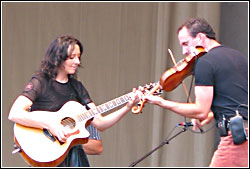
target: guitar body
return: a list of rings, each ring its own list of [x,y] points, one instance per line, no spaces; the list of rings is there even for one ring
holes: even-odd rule
[[[62,108],[58,111],[52,113],[58,113],[58,117],[60,117],[64,127],[68,129],[73,131],[76,126],[79,130],[68,137],[67,141],[63,143],[59,142],[57,138],[49,134],[42,129],[29,127],[17,124],[14,125],[14,133],[15,137],[14,140],[17,145],[21,148],[21,155],[27,163],[28,163],[32,166],[56,166],[60,164],[65,158],[67,154],[71,147],[77,144],[85,144],[88,140],[89,132],[85,129],[87,120],[80,123],[77,119],[78,112],[85,112],[86,110],[84,106],[77,102],[73,101],[68,101],[70,102],[65,103]]]

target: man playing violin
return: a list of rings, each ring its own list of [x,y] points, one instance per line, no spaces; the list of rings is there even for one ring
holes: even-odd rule
[[[206,20],[199,18],[193,18],[186,21],[177,31],[179,42],[182,48],[182,51],[185,56],[192,54],[192,49],[200,46],[204,48],[207,53],[197,59],[194,67],[195,85],[194,89],[195,97],[195,103],[180,103],[164,99],[158,96],[149,95],[142,98],[147,102],[158,105],[186,117],[197,119],[194,125],[197,127],[201,127],[210,122],[212,118],[215,118],[217,124],[223,124],[220,122],[225,122],[225,127],[226,134],[221,134],[220,142],[216,151],[215,151],[210,164],[210,167],[248,167],[248,140],[244,139],[241,143],[235,144],[230,125],[230,119],[232,124],[232,118],[236,116],[236,111],[243,118],[242,122],[244,134],[248,136],[248,65],[247,58],[240,53],[240,52],[225,46],[216,41],[215,34],[211,26],[207,22]],[[216,125],[220,132],[220,125]],[[213,112],[213,116],[211,116],[211,109]],[[239,135],[243,133],[235,133]]]

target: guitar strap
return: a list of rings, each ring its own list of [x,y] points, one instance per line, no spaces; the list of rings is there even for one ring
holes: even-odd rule
[[[84,104],[87,110],[91,109],[90,108],[84,100],[83,98],[82,100],[82,96],[81,98],[77,90],[76,89],[75,83],[72,82],[71,77],[70,79],[70,83],[76,95],[76,97],[79,102]]]

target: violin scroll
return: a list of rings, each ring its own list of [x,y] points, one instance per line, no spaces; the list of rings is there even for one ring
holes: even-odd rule
[[[155,83],[146,84],[144,87],[139,87],[139,90],[145,95],[159,95],[163,93],[159,82]],[[146,101],[142,99],[138,104],[137,102],[137,106],[132,107],[131,111],[135,114],[141,113],[145,103],[146,103]]]

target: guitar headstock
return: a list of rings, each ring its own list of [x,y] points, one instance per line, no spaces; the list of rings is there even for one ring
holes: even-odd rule
[[[162,88],[159,82],[155,83],[152,83],[144,85],[142,88],[140,85],[138,89],[145,95],[159,95],[163,93]],[[141,113],[142,109],[143,108],[146,101],[145,100],[141,100],[138,104],[137,102],[137,106],[135,106],[132,108],[132,112],[135,114]]]
[[[149,95],[151,94],[156,95],[160,95],[164,92],[163,91],[159,83],[160,82],[157,82],[153,83],[146,84],[143,86],[139,86],[138,90],[139,89],[144,95]]]

